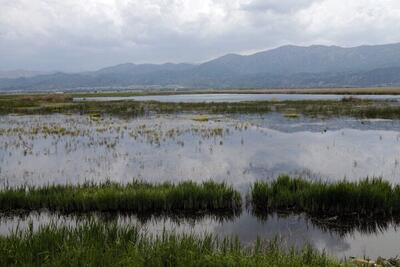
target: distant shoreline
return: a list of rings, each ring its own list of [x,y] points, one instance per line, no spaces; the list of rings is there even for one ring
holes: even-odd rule
[[[258,88],[230,89],[210,88],[194,89],[190,88],[170,89],[127,89],[105,90],[88,89],[76,90],[32,91],[8,91],[0,92],[1,95],[21,95],[54,94],[68,94],[81,97],[90,96],[132,96],[155,95],[171,95],[194,94],[225,94],[229,93],[234,94],[312,94],[326,94],[349,95],[400,95],[400,87],[345,87],[338,87],[336,88]]]

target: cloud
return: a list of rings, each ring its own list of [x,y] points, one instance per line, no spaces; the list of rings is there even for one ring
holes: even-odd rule
[[[264,12],[287,13],[291,13],[309,7],[313,3],[318,1],[316,0],[288,0],[284,1],[280,0],[255,0],[249,2],[242,5],[242,8],[245,10],[257,12]]]
[[[303,10],[296,14],[299,24],[303,25],[305,31],[311,38],[331,43],[336,42],[340,44],[351,45],[361,43],[378,43],[395,42],[400,41],[400,32],[396,30],[400,17],[400,2],[395,0],[384,0],[380,1],[366,0],[349,1],[325,0],[315,4],[308,9]]]
[[[0,69],[25,68],[43,70],[62,70],[77,71],[126,62],[199,62],[231,52],[242,53],[270,48],[286,44],[306,45],[315,43],[345,45],[370,44],[400,41],[400,33],[396,27],[400,18],[400,3],[396,0],[384,0],[380,1],[364,0],[345,1],[339,0],[207,0],[200,1],[190,0],[71,0],[67,1],[57,0],[0,0]]]

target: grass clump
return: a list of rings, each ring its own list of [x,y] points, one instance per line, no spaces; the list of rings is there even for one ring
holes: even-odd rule
[[[284,117],[289,118],[298,118],[301,116],[299,114],[295,113],[286,113],[285,112]]]
[[[354,215],[368,217],[379,217],[400,216],[400,186],[393,186],[388,182],[378,178],[366,179],[356,182],[344,181],[346,180],[331,183],[319,181],[310,181],[299,178],[291,178],[287,176],[280,176],[275,181],[269,182],[256,182],[253,186],[251,192],[251,199],[255,212],[284,211],[306,212],[307,214],[321,216],[339,216]]]
[[[90,212],[94,211],[109,212],[156,213],[187,213],[210,212],[239,212],[241,208],[241,198],[240,193],[224,183],[219,183],[208,181],[201,184],[190,182],[182,182],[178,184],[167,183],[159,184],[151,184],[143,182],[135,182],[125,185],[109,182],[102,184],[64,185],[53,185],[42,187],[32,187],[8,188],[0,191],[0,210],[6,212],[18,210],[23,210],[30,211],[44,209],[52,211],[67,212]]]
[[[301,250],[295,249],[284,250],[277,241],[268,242],[264,241],[258,241],[250,247],[245,247],[237,238],[227,238],[220,240],[214,235],[199,236],[192,234],[184,234],[180,235],[165,232],[156,236],[151,236],[142,232],[137,226],[120,226],[95,222],[89,222],[75,227],[49,225],[41,228],[36,233],[31,229],[23,231],[17,231],[6,237],[0,237],[0,266],[7,266],[300,266],[347,266],[348,264],[334,260],[308,246]]]
[[[205,122],[209,121],[209,117],[206,115],[198,115],[193,118],[192,119],[192,120],[200,122]]]

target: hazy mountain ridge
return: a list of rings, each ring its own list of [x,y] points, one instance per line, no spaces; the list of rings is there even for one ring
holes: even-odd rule
[[[24,77],[32,77],[40,75],[48,74],[48,72],[34,71],[19,69],[15,70],[0,71],[0,79],[14,79]]]
[[[59,90],[71,88],[95,87],[138,86],[165,86],[172,85],[188,87],[218,87],[222,88],[237,87],[293,87],[368,86],[389,86],[400,85],[400,43],[394,44],[345,48],[334,46],[327,46],[315,45],[307,47],[295,46],[285,46],[249,55],[243,55],[229,54],[221,57],[198,65],[185,63],[177,64],[170,63],[162,64],[138,64],[126,63],[101,69],[97,71],[77,73],[73,74],[58,73],[13,79],[0,79],[0,90]]]

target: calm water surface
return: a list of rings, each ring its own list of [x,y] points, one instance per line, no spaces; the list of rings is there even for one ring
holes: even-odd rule
[[[325,251],[331,255],[341,258],[347,258],[353,256],[363,257],[365,255],[372,258],[383,257],[387,258],[396,256],[399,252],[399,246],[400,234],[397,230],[398,225],[390,223],[383,228],[368,232],[357,229],[341,232],[333,231],[317,225],[302,215],[293,215],[282,217],[275,214],[262,220],[255,217],[246,212],[236,219],[224,221],[209,217],[195,220],[189,219],[174,220],[170,218],[152,218],[145,221],[139,219],[135,216],[125,216],[107,217],[96,215],[81,217],[72,215],[64,216],[42,212],[40,213],[32,213],[27,216],[6,216],[0,217],[0,234],[8,235],[17,229],[22,230],[27,229],[31,224],[35,232],[41,226],[52,224],[74,227],[82,223],[86,220],[98,220],[121,225],[133,225],[139,227],[142,232],[153,236],[160,235],[165,231],[179,234],[186,233],[201,235],[212,233],[220,237],[236,236],[246,245],[251,245],[259,238],[270,240],[276,238],[282,241],[283,245],[287,247],[296,247],[300,248],[305,245],[311,245],[321,251]]]
[[[400,183],[400,121],[380,120],[331,119],[327,120],[302,118],[298,119],[288,119],[279,114],[262,115],[209,116],[209,122],[197,122],[194,115],[172,115],[154,116],[125,120],[107,116],[96,122],[85,116],[52,115],[46,116],[0,116],[0,186],[37,185],[75,183],[90,181],[100,182],[110,180],[124,183],[137,179],[155,182],[190,180],[201,181],[210,179],[227,182],[246,194],[250,184],[256,180],[269,180],[283,173],[313,179],[336,180],[345,178],[355,180],[369,176],[380,176],[395,183]],[[244,211],[237,219],[222,222],[213,218],[177,221],[157,218],[144,222],[138,222],[137,218],[120,216],[116,219],[120,223],[140,223],[147,232],[158,234],[165,228],[179,232],[214,233],[223,236],[235,234],[245,243],[253,242],[258,236],[264,238],[280,237],[289,245],[301,246],[306,242],[340,257],[349,256],[391,257],[399,254],[400,233],[396,231],[396,224],[389,223],[372,231],[367,231],[356,228],[343,232],[332,231],[300,215],[281,217],[273,215],[264,221]],[[0,216],[0,233],[7,234],[13,229],[24,227],[31,221],[37,226],[54,221],[61,224],[75,225],[81,221],[73,216],[58,216],[46,213],[41,213],[22,218],[15,216]]]
[[[360,121],[351,119],[321,120],[302,119],[296,120],[285,119],[279,114],[263,116],[210,117],[209,122],[197,122],[192,119],[196,116],[158,116],[128,120],[109,118],[96,122],[85,116],[67,116],[63,115],[43,116],[10,116],[0,117],[0,182],[12,186],[30,184],[34,185],[76,183],[81,183],[88,180],[98,182],[109,180],[126,183],[134,179],[142,179],[150,181],[177,181],[190,179],[200,181],[211,179],[227,182],[237,187],[247,190],[248,184],[258,180],[270,179],[282,174],[289,174],[333,180],[346,178],[351,180],[373,176],[381,176],[393,182],[399,183],[400,165],[400,121],[376,120]]]
[[[143,96],[119,97],[96,97],[74,98],[74,101],[116,101],[125,100],[148,101],[171,102],[184,102],[188,103],[211,102],[230,102],[253,101],[266,101],[305,100],[340,100],[344,97],[355,97],[360,99],[381,100],[393,100],[397,101],[400,100],[400,95],[351,95],[317,94],[185,94],[181,95],[165,95]]]

